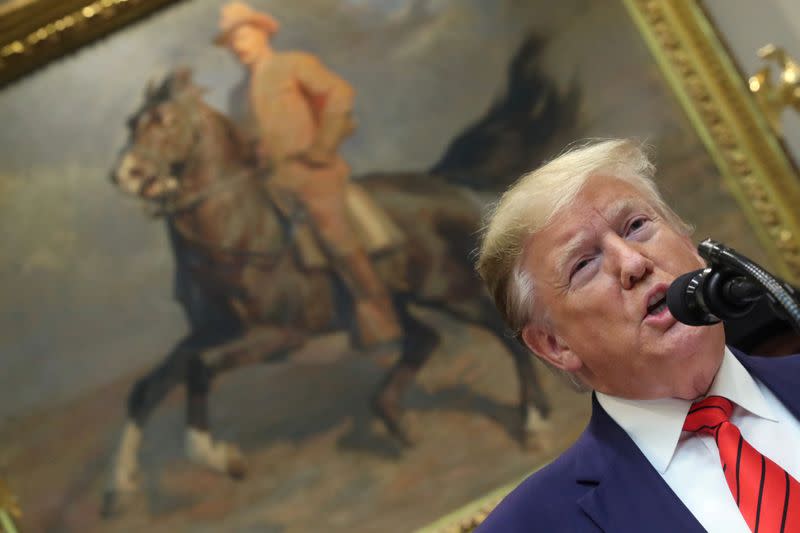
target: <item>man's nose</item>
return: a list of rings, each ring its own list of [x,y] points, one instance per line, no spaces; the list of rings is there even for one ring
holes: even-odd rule
[[[620,238],[619,240],[613,243],[614,253],[617,259],[617,265],[622,287],[627,290],[632,288],[640,281],[647,277],[653,270],[653,261],[644,255],[637,245]]]

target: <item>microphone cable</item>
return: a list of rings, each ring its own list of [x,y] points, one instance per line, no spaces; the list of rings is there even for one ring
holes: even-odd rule
[[[764,269],[749,259],[730,248],[712,239],[705,239],[698,246],[698,253],[708,262],[710,267],[724,267],[746,276],[759,285],[766,291],[771,306],[775,312],[790,322],[796,333],[800,334],[800,306],[795,297],[795,291],[791,286],[778,280]]]

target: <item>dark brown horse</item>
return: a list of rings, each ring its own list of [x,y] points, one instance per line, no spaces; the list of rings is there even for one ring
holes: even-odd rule
[[[352,315],[347,295],[331,271],[303,269],[294,250],[294,232],[303,215],[287,216],[273,204],[264,189],[265,176],[251,163],[248,146],[227,118],[205,104],[188,71],[181,70],[169,76],[158,89],[148,90],[145,104],[132,120],[130,142],[113,174],[119,188],[140,198],[165,217],[175,253],[177,294],[192,328],[155,369],[136,383],[129,397],[128,418],[115,460],[105,511],[113,511],[120,502],[120,496],[133,490],[142,427],[154,408],[176,384],[185,383],[188,393],[187,450],[192,460],[236,477],[244,474],[244,460],[236,445],[212,440],[208,427],[207,405],[210,380],[221,371],[254,362],[280,360],[314,336],[351,327]],[[378,270],[391,290],[404,330],[400,356],[373,396],[373,409],[394,436],[404,443],[410,442],[401,422],[401,397],[437,345],[440,335],[409,312],[410,303],[440,309],[459,319],[486,327],[504,344],[514,359],[520,382],[519,393],[523,440],[544,427],[550,407],[538,383],[530,354],[505,333],[503,322],[474,274],[470,259],[480,221],[480,205],[469,191],[424,173],[371,174],[358,181],[406,234],[405,248],[375,259]]]

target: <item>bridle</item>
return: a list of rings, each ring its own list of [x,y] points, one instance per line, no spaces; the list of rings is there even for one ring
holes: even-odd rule
[[[210,242],[189,229],[176,224],[175,218],[196,209],[216,194],[232,188],[255,178],[246,169],[233,178],[216,181],[199,189],[186,197],[174,199],[168,197],[156,199],[139,198],[145,212],[152,217],[164,217],[171,220],[175,229],[188,244],[208,252],[217,253],[231,257],[235,260],[258,261],[261,267],[270,270],[274,269],[288,252],[295,238],[295,227],[306,220],[306,214],[302,206],[295,204],[289,215],[284,215],[280,209],[274,208],[279,217],[285,221],[281,224],[284,230],[281,247],[273,251],[244,250],[223,246]],[[178,163],[181,169],[180,175],[174,176],[180,184],[181,176],[187,174],[192,168],[189,163],[196,160],[200,149],[201,135],[194,119],[190,119],[193,136],[192,144],[183,160]],[[265,202],[273,202],[265,191],[264,198]]]

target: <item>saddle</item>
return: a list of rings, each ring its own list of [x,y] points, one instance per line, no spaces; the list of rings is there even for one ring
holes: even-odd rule
[[[347,186],[346,193],[346,203],[347,213],[356,237],[361,245],[370,256],[380,255],[395,250],[403,245],[405,241],[405,235],[363,187],[357,183],[350,182]],[[330,262],[319,243],[310,224],[306,222],[296,221],[292,221],[296,251],[302,265],[306,270],[321,270],[330,268]]]

